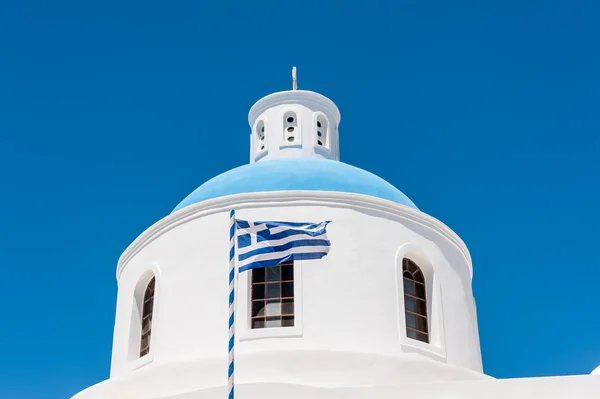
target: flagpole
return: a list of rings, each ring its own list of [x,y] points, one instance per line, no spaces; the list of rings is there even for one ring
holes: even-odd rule
[[[228,360],[228,399],[234,399],[234,351],[235,329],[235,282],[236,278],[235,261],[235,239],[236,235],[235,216],[235,210],[230,210],[230,244],[229,267],[229,323]]]

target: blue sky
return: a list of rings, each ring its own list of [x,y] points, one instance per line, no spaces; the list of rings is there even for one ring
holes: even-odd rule
[[[315,90],[335,100],[341,111],[341,160],[376,173],[402,190],[424,211],[445,222],[462,237],[471,250],[485,372],[498,378],[589,373],[600,361],[598,295],[599,241],[600,67],[600,3],[593,1],[397,1],[343,2],[313,1],[203,2],[29,1],[1,0],[0,5],[0,245],[2,276],[0,280],[0,399],[62,399],[108,377],[116,294],[115,268],[119,255],[142,231],[172,210],[191,191],[210,177],[248,161],[247,111],[259,97],[291,87],[290,69],[297,65],[300,89]]]

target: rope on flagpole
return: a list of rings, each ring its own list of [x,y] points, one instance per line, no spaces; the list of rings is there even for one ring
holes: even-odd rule
[[[236,276],[235,265],[235,210],[230,210],[230,245],[229,268],[229,326],[228,359],[229,363],[228,372],[228,399],[234,399],[234,350],[235,328],[235,280]]]

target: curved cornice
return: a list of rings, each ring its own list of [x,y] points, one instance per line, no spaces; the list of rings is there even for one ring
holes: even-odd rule
[[[249,124],[252,128],[256,119],[269,108],[283,104],[300,104],[312,109],[316,106],[322,110],[329,112],[336,120],[338,124],[341,118],[339,110],[333,101],[326,97],[316,92],[301,90],[296,90],[292,91],[286,91],[273,93],[262,98],[255,103],[251,108],[249,112],[248,119]]]
[[[461,238],[448,227],[439,220],[420,211],[389,201],[366,195],[338,192],[316,191],[277,191],[267,192],[237,194],[204,201],[188,206],[161,219],[147,229],[130,244],[119,259],[117,269],[117,281],[122,271],[129,261],[147,245],[165,233],[178,226],[198,218],[217,213],[256,207],[272,206],[337,206],[382,215],[391,215],[397,218],[405,219],[436,231],[450,241],[463,255],[469,267],[471,278],[473,273],[470,253]]]

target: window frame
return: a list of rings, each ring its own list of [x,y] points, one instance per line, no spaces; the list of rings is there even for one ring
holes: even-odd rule
[[[313,112],[313,118],[312,122],[314,130],[314,135],[313,146],[316,152],[326,156],[330,156],[332,154],[331,143],[331,133],[332,129],[331,122],[325,114],[321,112]],[[325,145],[318,145],[319,138],[317,134],[318,129],[317,123],[319,118],[323,118],[327,124],[327,127],[324,135],[325,137]]]
[[[156,278],[154,275],[147,284],[144,293],[142,301],[142,307],[140,339],[139,358],[146,356],[150,353],[151,349],[152,329],[153,325],[154,309],[154,302],[156,290]],[[146,314],[146,302],[152,301],[149,312]],[[144,331],[145,329],[145,319],[149,318],[148,325],[148,331]],[[147,334],[148,340],[147,345],[143,347],[144,338]],[[151,295],[149,299],[148,296],[151,287]]]
[[[131,303],[130,325],[127,346],[127,361],[124,366],[124,371],[133,371],[153,362],[157,335],[160,329],[160,305],[161,293],[160,289],[161,285],[161,269],[157,262],[153,262],[142,268],[139,272],[137,282],[132,288],[129,296]],[[141,322],[143,315],[143,298],[147,286],[153,277],[155,280],[152,319],[152,332],[150,336],[150,349],[149,353],[139,358],[141,340],[141,331],[142,327]],[[139,322],[135,322],[134,317],[137,321],[139,317]]]
[[[254,149],[255,149],[253,157],[252,162],[256,162],[268,154],[268,144],[269,138],[267,134],[268,130],[268,121],[266,117],[263,116],[257,119],[253,127],[251,137],[252,137],[251,144]],[[258,128],[261,123],[264,130],[264,140],[260,140]],[[264,145],[264,149],[260,149],[261,145]]]
[[[414,243],[407,243],[400,246],[396,254],[397,310],[397,320],[399,341],[402,351],[423,354],[441,361],[446,361],[445,330],[444,326],[442,300],[442,288],[434,270],[434,264],[422,247]],[[427,314],[429,343],[427,343],[408,337],[407,333],[406,324],[403,278],[403,258],[411,260],[418,266],[423,275],[425,283],[425,293]]]
[[[294,288],[294,261],[288,261],[272,267],[253,269],[249,271],[250,289],[249,295],[250,301],[250,329],[273,328],[292,328],[295,324],[295,320],[294,305],[295,301]],[[279,285],[279,297],[268,297],[269,286]],[[275,314],[268,315],[269,305],[279,305],[279,311]],[[273,271],[279,269],[279,274],[278,279],[273,279],[269,280],[269,274],[273,274]],[[284,277],[284,267],[292,272],[291,279]],[[273,321],[278,321],[280,325],[274,326],[267,326],[269,317]],[[263,315],[254,315],[254,310],[256,304],[260,308],[259,313],[264,311]],[[255,275],[262,274],[262,281],[255,282]],[[291,310],[284,311],[284,304],[291,304]],[[291,287],[291,292],[284,294],[284,283],[289,290]],[[292,325],[284,325],[284,321],[289,322],[291,317]],[[255,322],[258,323],[263,322],[263,327],[255,326]],[[261,298],[255,298],[255,292],[257,292],[257,296],[261,296]],[[257,290],[262,290],[262,296]]]
[[[287,107],[281,111],[279,120],[280,120],[282,131],[281,129],[281,134],[280,149],[291,148],[302,148],[303,144],[303,128],[302,126],[303,122],[301,117],[302,113],[301,109],[291,106],[292,107]],[[294,142],[288,142],[286,139],[286,115],[289,113],[294,113],[295,117],[295,130],[294,135],[295,139]]]
[[[236,318],[236,334],[241,341],[275,337],[297,337],[302,336],[303,332],[302,280],[302,261],[295,260],[293,265],[294,309],[294,326],[261,328],[251,328],[252,306],[252,299],[251,295],[252,291],[252,271],[240,273],[238,277],[238,302]]]
[[[405,306],[404,312],[405,316],[405,326],[407,337],[424,343],[429,344],[430,340],[429,329],[428,304],[425,278],[423,272],[416,262],[405,256],[402,260],[403,297]],[[406,305],[407,299],[411,299],[415,303],[414,310],[409,309]],[[415,322],[414,327],[409,326],[408,319],[410,315],[414,316]],[[406,289],[409,284],[413,287],[412,293],[407,293]],[[409,336],[409,332],[414,332],[416,337]],[[421,285],[422,295],[418,292]],[[421,337],[425,339],[417,338]]]

